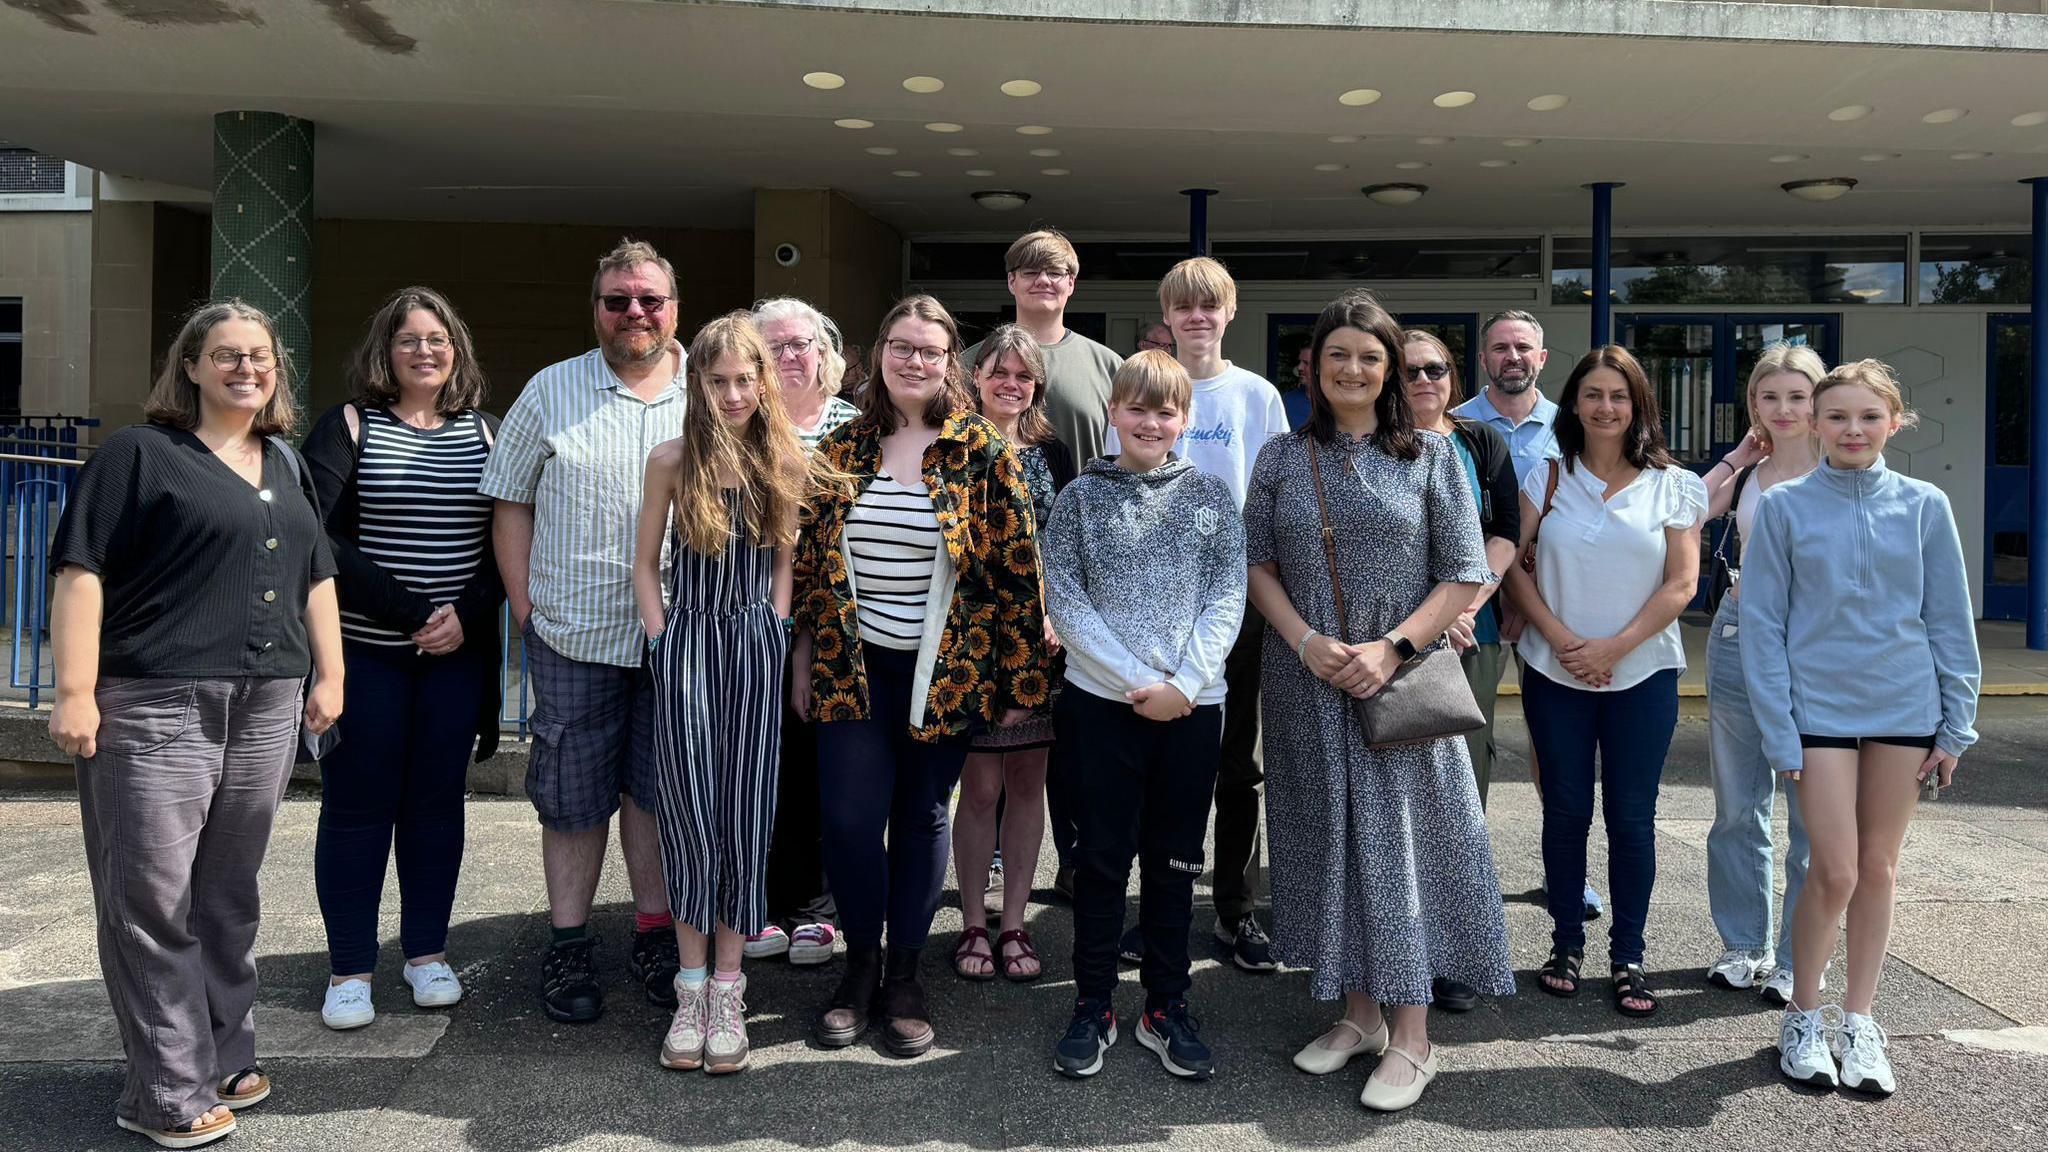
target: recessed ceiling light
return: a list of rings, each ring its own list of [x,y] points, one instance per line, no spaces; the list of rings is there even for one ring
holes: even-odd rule
[[[1463,90],[1455,90],[1442,93],[1434,97],[1432,102],[1437,107],[1446,109],[1463,107],[1472,104],[1477,98],[1475,93]]]
[[[957,157],[971,157],[979,155],[978,149],[963,147],[955,147],[947,149],[948,154]]]
[[[932,122],[925,125],[926,130],[938,133],[957,133],[964,130],[961,124],[950,122]]]
[[[2011,125],[2017,127],[2033,127],[2048,123],[2048,111],[2033,111],[2014,116],[2010,121]]]
[[[1030,150],[1030,155],[1041,158],[1051,158],[1061,156],[1061,150],[1053,148],[1036,148]]]
[[[1545,112],[1560,109],[1569,103],[1570,97],[1563,94],[1547,94],[1535,97],[1527,102],[1526,107],[1533,111]]]
[[[1499,169],[1514,166],[1515,162],[1511,160],[1503,159],[1488,159],[1480,162],[1479,166],[1484,168]]]
[[[1342,171],[1346,166],[1339,163],[1329,163],[1327,162],[1314,165],[1314,170],[1321,172],[1331,172]]]
[[[1874,110],[1870,105],[1853,104],[1834,109],[1828,115],[1829,120],[1837,122],[1849,122],[1862,119],[1870,115]]]
[[[1963,151],[1950,154],[1949,159],[1957,161],[1973,161],[1988,158],[1993,154],[1985,151]]]
[[[1015,190],[1002,189],[977,191],[971,193],[971,198],[982,207],[994,211],[1008,211],[1024,206],[1031,198],[1028,193]]]
[[[988,177],[996,175],[995,170],[986,168],[967,169],[965,174],[972,177]]]
[[[1781,153],[1769,157],[1769,162],[1778,164],[1799,162],[1810,158],[1806,154],[1792,153]]]
[[[1419,170],[1424,169],[1430,166],[1428,162],[1411,160],[1396,163],[1394,166],[1398,169],[1405,170]]]
[[[1393,206],[1411,204],[1419,200],[1428,190],[1427,186],[1413,183],[1387,183],[1366,186],[1360,191],[1376,203]]]
[[[945,85],[944,81],[935,77],[918,75],[906,78],[902,83],[904,89],[913,93],[922,94],[929,94],[938,92],[944,89]]]
[[[835,126],[848,129],[869,129],[874,127],[874,123],[870,120],[859,118],[841,118],[834,121]]]
[[[835,90],[845,86],[846,80],[842,75],[827,71],[815,71],[806,73],[802,77],[803,83],[815,89],[824,90]]]
[[[1020,98],[1038,95],[1042,90],[1042,86],[1039,82],[1028,79],[1013,79],[1000,84],[1000,90],[1006,95]]]
[[[1900,154],[1883,152],[1861,154],[1859,159],[1865,162],[1882,162],[1899,158]]]
[[[1326,137],[1327,142],[1334,144],[1349,144],[1361,142],[1362,137],[1355,135],[1334,135]]]
[[[1515,148],[1521,148],[1533,146],[1539,143],[1539,140],[1532,138],[1509,138],[1501,142],[1504,147]]]
[[[1957,121],[1968,115],[1968,110],[1961,108],[1945,108],[1929,112],[1922,117],[1923,122],[1929,124],[1945,124]]]
[[[908,178],[915,178],[922,175],[921,171],[904,169],[902,170],[895,170],[892,174],[897,177]]]
[[[1050,135],[1054,129],[1041,125],[1024,125],[1014,129],[1018,134],[1030,136],[1039,136]]]
[[[1063,177],[1071,174],[1071,170],[1064,168],[1045,168],[1040,170],[1041,174],[1048,177]]]
[[[1430,135],[1416,138],[1416,143],[1428,146],[1437,146],[1447,144],[1453,141],[1451,137]]]
[[[1788,182],[1781,185],[1782,190],[1793,197],[1811,202],[1829,202],[1841,198],[1857,185],[1858,181],[1851,178],[1829,178]]]
[[[1374,103],[1381,99],[1382,94],[1379,90],[1368,88],[1358,88],[1343,92],[1337,98],[1339,103],[1345,106],[1354,107],[1366,106]]]
[[[898,149],[893,147],[881,146],[872,146],[865,149],[867,153],[877,156],[893,156],[898,154]]]

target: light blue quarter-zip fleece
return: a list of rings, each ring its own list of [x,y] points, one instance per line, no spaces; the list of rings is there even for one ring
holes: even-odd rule
[[[1832,737],[1935,736],[1938,747],[1957,756],[1972,745],[1981,669],[1962,548],[1947,497],[1932,484],[1892,472],[1881,459],[1865,470],[1840,470],[1824,461],[1809,475],[1775,485],[1763,494],[1740,577],[1740,636],[1745,677],[1769,766],[1781,773],[1802,768],[1801,734]]]

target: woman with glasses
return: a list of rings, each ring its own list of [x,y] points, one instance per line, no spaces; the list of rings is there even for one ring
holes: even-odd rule
[[[344,671],[331,558],[306,470],[285,441],[297,418],[275,328],[261,310],[231,301],[203,306],[184,322],[144,407],[146,422],[116,431],[85,463],[51,546],[56,581],[51,632],[58,681],[50,734],[75,764],[87,861],[97,908],[99,957],[127,1061],[115,1123],[167,1147],[198,1147],[234,1130],[233,1111],[266,1099],[272,1084],[256,1060],[253,1008],[258,982],[253,950],[260,914],[257,875],[304,727],[323,734],[341,713]]]
[[[766,877],[769,922],[762,931],[748,937],[743,950],[749,960],[787,954],[791,964],[806,965],[828,963],[834,954],[836,908],[824,880],[817,770],[817,747],[814,729],[791,709],[784,694],[776,815]],[[839,395],[846,370],[840,331],[830,319],[802,299],[783,297],[755,304],[753,319],[763,338],[779,385],[781,404],[804,447],[814,450],[827,435],[860,414],[858,409]]]
[[[823,461],[851,482],[814,500],[798,543],[795,565],[794,707],[817,725],[826,864],[847,941],[847,972],[815,1023],[817,1039],[829,1048],[852,1044],[866,1028],[871,1012],[882,1017],[886,1049],[900,1057],[920,1056],[935,1040],[917,968],[942,888],[948,856],[948,806],[974,731],[1021,722],[1049,699],[1031,496],[1020,462],[993,424],[978,414],[964,386],[956,322],[940,303],[930,296],[912,296],[886,314],[875,345],[873,379],[860,417],[825,440]]]
[[[407,287],[393,294],[374,316],[349,365],[353,398],[321,416],[305,445],[337,567],[343,642],[356,707],[322,765],[322,803],[315,857],[316,890],[328,937],[330,966],[321,1019],[337,1031],[362,1027],[374,1019],[370,984],[378,953],[378,919],[388,859],[395,849],[401,904],[402,975],[418,1008],[446,1007],[460,1001],[464,991],[444,952],[464,843],[464,794],[472,747],[479,762],[496,751],[499,725],[499,608],[505,596],[491,549],[492,500],[477,490],[497,423],[479,409],[487,388],[468,330],[447,300],[429,288]]]

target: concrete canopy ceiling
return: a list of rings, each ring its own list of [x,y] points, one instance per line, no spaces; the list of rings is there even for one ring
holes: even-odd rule
[[[110,173],[202,189],[211,184],[211,114],[238,108],[283,111],[317,122],[316,201],[321,216],[748,227],[754,187],[836,187],[909,236],[1005,233],[1038,219],[1081,233],[1173,234],[1186,226],[1185,187],[1220,188],[1210,216],[1215,233],[1583,228],[1590,180],[1621,180],[1616,223],[1633,227],[2025,227],[2025,177],[2048,176],[2048,53],[1444,31],[1088,24],[758,6],[569,0],[542,5],[466,0],[432,5],[283,3],[251,9],[208,1],[142,7],[186,12],[187,19],[124,17],[104,2],[59,20],[42,4],[0,3],[0,135]],[[1792,200],[1779,184],[1828,176],[1858,179],[1853,192],[1827,205]],[[1420,203],[1393,209],[1366,201],[1359,186],[1397,180],[1429,185]],[[1028,191],[1029,207],[1002,215],[979,208],[968,194],[989,187]],[[824,92],[801,82],[813,70],[842,74],[845,86]],[[1017,99],[998,88],[1012,78],[1038,81],[1041,94]],[[940,78],[943,90],[919,95],[901,84],[910,75]],[[1338,94],[1363,87],[1383,93],[1373,104],[1345,106]],[[1528,101],[1554,93],[1570,99],[1556,111],[1531,111]],[[1475,94],[1464,107],[1438,107],[1432,99],[1451,90]],[[1872,109],[1856,120],[1829,116],[1853,104]],[[839,117],[873,121],[866,130],[835,127]],[[1935,124],[1923,118],[1945,108],[1967,113]]]

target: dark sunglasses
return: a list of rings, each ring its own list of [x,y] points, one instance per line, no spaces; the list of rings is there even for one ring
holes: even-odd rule
[[[651,314],[660,312],[673,298],[661,295],[639,295],[609,294],[598,297],[607,312],[618,314],[625,313],[633,301],[637,300],[643,312]]]
[[[1407,366],[1406,371],[1407,379],[1412,380],[1425,377],[1432,382],[1442,381],[1449,373],[1450,369],[1448,364],[1441,362]]]

